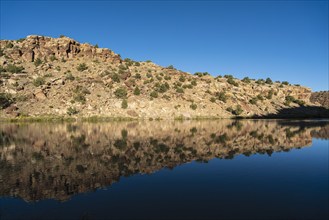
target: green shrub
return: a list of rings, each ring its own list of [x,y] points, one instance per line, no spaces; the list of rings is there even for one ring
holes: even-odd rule
[[[140,95],[141,94],[140,90],[138,86],[136,86],[134,90],[134,95]]]
[[[37,87],[42,85],[46,82],[45,81],[43,77],[38,77],[33,81],[33,85]]]
[[[75,78],[70,71],[66,76],[65,78],[68,80],[72,81],[76,79]]]
[[[238,87],[238,83],[232,78],[228,78],[227,81],[228,83],[234,86]]]
[[[199,77],[206,76],[207,75],[211,75],[207,72],[197,72],[193,74]]]
[[[210,100],[210,101],[214,103],[215,101],[216,103],[216,98],[215,97],[211,97]]]
[[[121,106],[123,109],[127,109],[128,105],[128,103],[126,99],[123,99],[121,105]]]
[[[237,105],[235,109],[231,108],[233,107],[228,107],[226,110],[230,112],[235,115],[240,115],[243,111],[240,105]]]
[[[141,74],[137,73],[135,76],[136,79],[141,79]]]
[[[262,95],[258,94],[257,97],[258,100],[263,101],[264,99]]]
[[[274,91],[272,88],[268,93],[266,97],[268,99],[272,99],[274,92]]]
[[[193,102],[190,106],[190,107],[192,110],[196,110],[197,109],[197,105],[194,103]]]
[[[51,55],[49,59],[51,60],[49,61],[54,61],[58,59],[54,56],[56,55]]]
[[[5,72],[6,72],[6,69],[4,68],[0,65],[0,73]]]
[[[69,107],[67,110],[67,114],[71,116],[72,115],[78,114],[79,111],[74,107]]]
[[[148,73],[146,74],[147,78],[151,78],[152,76],[152,74],[150,73]]]
[[[85,104],[86,102],[85,94],[81,93],[78,93],[74,95],[74,101],[80,102],[81,104]]]
[[[170,87],[168,83],[166,82],[162,84],[157,83],[155,86],[155,91],[162,93],[163,93],[169,90]]]
[[[242,80],[242,82],[246,83],[250,83],[251,81],[249,77],[244,77]]]
[[[224,102],[225,104],[228,98],[225,92],[223,91],[221,92],[216,92],[216,96],[218,99],[219,100]]]
[[[254,97],[248,101],[250,102],[250,103],[254,105],[256,105],[258,100],[256,97]]]
[[[169,69],[175,69],[173,65],[170,65],[166,68]]]
[[[166,75],[165,77],[164,75],[164,79],[167,80],[171,80],[171,77]]]
[[[224,75],[224,78],[231,79],[233,79],[233,75]]]
[[[4,54],[4,53],[3,49],[0,49],[0,56],[1,58]]]
[[[0,93],[0,109],[4,109],[10,106],[14,101],[11,95],[12,94],[6,93]]]
[[[269,78],[268,77],[265,81],[266,84],[273,84],[273,81]]]
[[[158,93],[155,91],[153,91],[150,93],[150,97],[154,98],[158,98]]]
[[[197,86],[197,83],[195,79],[194,78],[191,82],[191,85],[196,86]]]
[[[121,87],[117,89],[116,89],[114,93],[117,98],[126,98],[127,96],[127,92],[126,88],[122,87]]]
[[[176,87],[176,92],[179,93],[184,93],[184,89],[179,87],[177,89]]]
[[[39,58],[38,58],[34,61],[34,65],[37,66],[41,65],[42,64],[42,60]]]
[[[99,48],[98,44],[97,44],[93,47],[98,48]]]
[[[285,81],[283,81],[282,84],[285,85],[289,85],[289,82]]]
[[[256,84],[263,85],[264,84],[264,80],[262,79],[258,79],[256,82]]]
[[[8,64],[6,68],[6,71],[12,73],[19,73],[23,71],[24,69],[25,68],[21,66],[17,66],[13,64]]]
[[[185,82],[186,78],[184,76],[180,76],[179,79],[180,82]]]
[[[113,81],[117,83],[121,82],[120,81],[120,78],[118,74],[116,73],[115,73],[111,75],[112,82]]]
[[[88,66],[84,63],[82,63],[78,65],[77,70],[81,72],[88,69]]]

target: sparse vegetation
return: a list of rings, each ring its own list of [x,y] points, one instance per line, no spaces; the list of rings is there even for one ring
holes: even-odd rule
[[[234,86],[238,87],[239,86],[237,82],[232,78],[228,78],[227,81],[228,83]]]
[[[235,109],[231,108],[233,107],[228,107],[226,110],[230,112],[234,115],[238,115],[237,116],[242,114],[243,111],[241,105],[237,105]]]
[[[150,97],[154,98],[158,98],[158,93],[155,91],[153,91],[150,93]]]
[[[190,107],[192,110],[196,110],[197,108],[197,104],[193,103],[190,105]]]
[[[78,65],[77,70],[81,72],[88,69],[88,66],[84,63],[82,63]]]
[[[13,64],[8,64],[6,68],[6,71],[12,73],[21,73],[24,69],[25,68],[21,66],[17,66]]]
[[[37,87],[43,85],[45,83],[45,79],[42,77],[38,77],[33,81],[33,85]]]
[[[67,114],[71,116],[79,113],[79,111],[74,107],[69,107],[67,110]]]
[[[42,60],[39,58],[37,58],[34,62],[34,64],[36,67],[42,64]]]
[[[137,96],[141,94],[140,90],[138,86],[136,86],[134,90],[134,95],[138,95]]]
[[[0,93],[0,109],[3,109],[9,107],[14,101],[11,95],[12,94],[6,93]]]
[[[116,89],[114,93],[117,98],[126,98],[127,96],[127,92],[126,88],[122,87],[121,87],[117,89]]]
[[[128,103],[126,99],[123,99],[121,105],[121,106],[123,109],[127,109],[128,105]]]

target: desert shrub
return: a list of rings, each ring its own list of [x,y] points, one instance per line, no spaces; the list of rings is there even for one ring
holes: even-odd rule
[[[286,96],[285,98],[285,102],[284,104],[288,106],[292,103],[291,102],[295,103],[301,106],[305,105],[305,102],[302,100],[295,99],[293,96]]]
[[[94,48],[95,46],[95,48],[99,48],[98,44],[95,44]]]
[[[243,111],[240,105],[237,105],[235,109],[231,108],[233,107],[228,107],[226,110],[230,112],[235,115],[240,115]]]
[[[162,93],[163,93],[169,90],[170,87],[168,83],[166,82],[161,84],[159,83],[158,82],[155,86],[155,91]]]
[[[197,84],[196,80],[194,78],[191,82],[191,85],[196,86]]]
[[[42,60],[39,58],[38,58],[34,61],[34,65],[37,66],[41,65],[42,64]]]
[[[169,69],[175,69],[173,65],[170,65],[166,68]]]
[[[280,84],[285,85],[289,85],[289,82],[285,81],[281,81],[283,82]]]
[[[128,103],[126,99],[123,99],[121,105],[121,106],[123,109],[127,109],[128,105]]]
[[[215,97],[211,97],[210,100],[210,101],[214,103],[215,101],[216,103],[216,98]]]
[[[33,85],[37,87],[42,85],[46,82],[45,81],[43,77],[38,77],[33,81]]]
[[[253,97],[253,98],[249,100],[249,104],[250,103],[254,105],[256,105],[258,100],[256,97]]]
[[[67,73],[65,78],[68,80],[72,81],[76,79],[75,78],[70,71],[69,73]]]
[[[161,81],[162,79],[162,77],[160,76],[156,76],[157,80]]]
[[[112,81],[119,83],[120,82],[120,78],[118,74],[116,73],[112,74],[111,77]]]
[[[78,65],[77,70],[81,72],[88,69],[88,66],[84,63],[82,63]]]
[[[244,77],[242,80],[242,82],[246,83],[250,83],[251,81],[249,77]]]
[[[117,88],[114,93],[117,98],[126,98],[127,96],[127,92],[126,88],[122,87],[118,88]]]
[[[305,101],[297,99],[295,99],[294,103],[299,104],[297,105],[304,106],[305,105]]]
[[[153,91],[150,93],[150,97],[154,98],[158,98],[158,93],[155,91]]]
[[[62,57],[61,60],[61,62],[65,63],[66,61],[64,57]]]
[[[137,73],[135,76],[136,79],[141,79],[141,74]]]
[[[21,38],[15,41],[19,43],[20,43],[24,41],[25,39],[26,38]]]
[[[163,77],[165,78],[163,79],[167,80],[171,80],[171,77],[167,75]]]
[[[75,94],[73,99],[75,100],[73,101],[80,102],[81,104],[85,104],[86,102],[85,94],[81,93],[76,93],[78,94]]]
[[[0,47],[0,56],[1,58],[4,54],[3,48],[2,50]]]
[[[141,94],[140,90],[138,86],[136,86],[134,90],[134,95],[140,95]]]
[[[11,95],[12,94],[6,93],[0,93],[0,109],[3,109],[9,107],[14,101]]]
[[[196,110],[197,108],[197,104],[193,103],[190,105],[190,107],[192,110]]]
[[[266,84],[273,84],[273,81],[269,78],[268,77],[265,81]]]
[[[69,107],[67,110],[67,114],[71,116],[72,115],[78,114],[79,111],[74,107]]]
[[[181,82],[185,82],[186,79],[185,76],[184,77],[183,75],[179,77],[179,81]]]
[[[260,94],[258,94],[257,97],[258,100],[263,101],[264,99],[262,95]]]
[[[238,85],[238,84],[233,78],[229,78],[228,77],[227,82],[232,85],[237,87]]]
[[[268,99],[272,99],[274,92],[274,91],[272,88],[268,93],[266,97]]]
[[[228,98],[225,92],[223,91],[221,92],[216,92],[216,96],[218,99],[219,100],[224,102],[225,104]]]
[[[178,87],[177,89],[176,87],[176,92],[179,93],[184,93],[184,89],[180,87]]]
[[[258,79],[256,82],[256,84],[263,85],[264,84],[264,80],[262,79]]]
[[[56,55],[52,55],[49,57],[50,61],[54,61],[58,59],[54,56]]]
[[[211,75],[207,72],[196,72],[193,74],[199,77],[206,76],[207,75]]]
[[[19,73],[23,71],[24,69],[25,68],[21,66],[17,66],[13,64],[8,64],[6,68],[6,71],[12,73]]]

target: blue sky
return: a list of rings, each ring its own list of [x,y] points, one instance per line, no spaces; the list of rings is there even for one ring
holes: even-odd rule
[[[177,68],[192,73],[199,71],[207,71],[214,76],[218,75],[231,74],[238,78],[246,76],[253,78],[264,78],[269,77],[274,80],[287,81],[291,83],[305,85],[315,91],[328,90],[328,1],[152,1],[27,1],[1,1],[0,39],[19,39],[31,34],[35,34],[56,37],[63,34],[82,42],[87,42],[109,48],[118,53],[124,58],[128,57],[137,60],[150,60],[162,66],[173,65]]]

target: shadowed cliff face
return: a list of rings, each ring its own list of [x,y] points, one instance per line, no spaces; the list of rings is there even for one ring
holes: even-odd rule
[[[27,201],[34,201],[52,198],[58,200],[67,200],[74,195],[110,185],[115,182],[119,181],[121,176],[129,176],[140,173],[152,173],[164,168],[173,168],[181,164],[193,161],[205,162],[214,158],[231,159],[238,155],[269,154],[310,146],[312,142],[312,137],[329,139],[328,133],[329,123],[325,121],[311,122],[249,120],[238,121],[230,120],[220,120],[216,121],[188,121],[180,122],[174,121],[146,122],[89,123],[59,124],[0,124],[0,195],[19,197]]]

